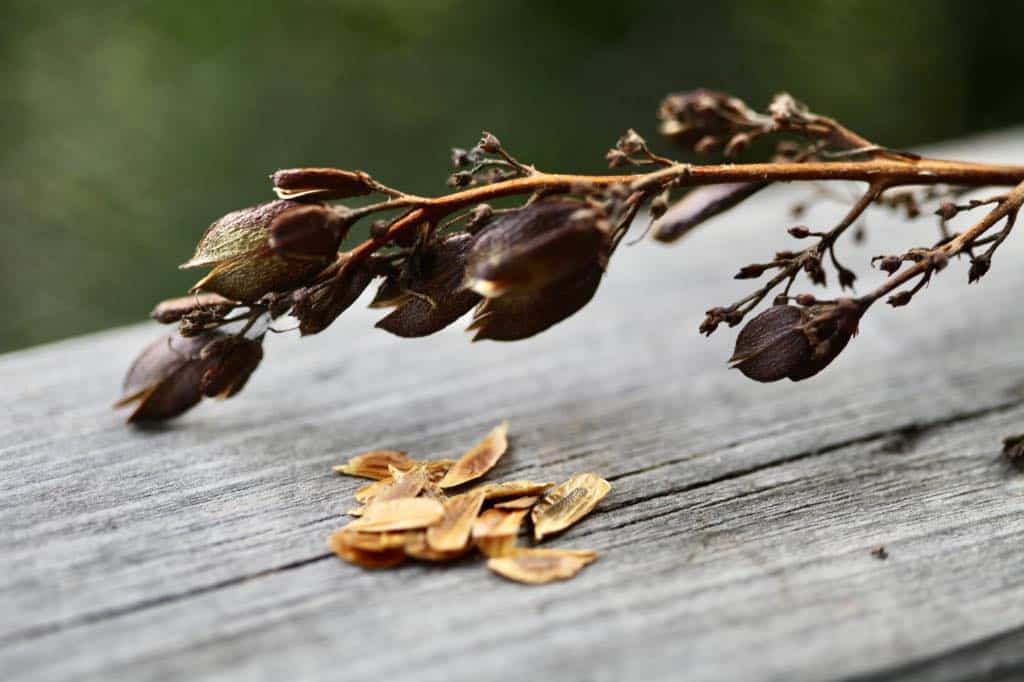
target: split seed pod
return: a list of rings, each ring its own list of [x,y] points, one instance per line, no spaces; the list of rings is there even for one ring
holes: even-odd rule
[[[124,397],[116,404],[117,408],[138,402],[136,409],[129,417],[129,422],[158,421],[178,416],[198,404],[204,395],[210,397],[230,397],[240,391],[262,358],[261,342],[214,332],[210,332],[191,337],[183,337],[177,331],[159,339],[143,350],[129,369],[124,381]]]
[[[480,295],[463,285],[467,257],[475,237],[466,233],[456,233],[444,237],[421,249],[412,261],[405,264],[401,273],[384,280],[371,307],[394,306],[394,310],[377,322],[376,326],[400,337],[419,337],[432,334],[448,326],[470,311],[480,300]]]
[[[555,198],[539,201],[497,218],[477,236],[467,260],[466,271],[467,285],[482,296],[493,298],[509,294],[521,294],[542,290],[552,284],[585,270],[595,263],[603,264],[609,245],[605,224],[597,210],[568,199]]]
[[[528,338],[544,331],[573,315],[585,306],[594,297],[603,275],[603,267],[596,262],[579,272],[574,273],[539,290],[519,293],[507,293],[499,298],[486,298],[477,309],[468,330],[476,332],[472,341],[488,339],[498,341],[513,341]]]
[[[308,281],[331,262],[347,229],[342,210],[317,204],[311,205],[285,200],[278,200],[229,213],[212,224],[199,242],[194,256],[180,268],[213,266],[211,271],[192,288],[215,293],[235,301],[252,302],[268,293],[291,289]]]
[[[293,297],[294,303],[292,314],[298,319],[300,334],[304,336],[318,333],[328,327],[337,317],[354,303],[371,282],[374,275],[364,262],[337,261],[337,272],[324,281],[309,287],[297,290]]]

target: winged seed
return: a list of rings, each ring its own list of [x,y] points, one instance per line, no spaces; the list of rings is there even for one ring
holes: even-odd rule
[[[586,550],[552,549],[525,549],[519,548],[511,556],[488,559],[487,565],[490,570],[510,580],[530,584],[541,584],[574,577],[588,564],[597,559],[597,552]]]
[[[507,450],[507,438],[508,424],[506,420],[496,427],[480,442],[463,455],[448,471],[439,484],[441,488],[448,488],[457,486],[480,477],[492,468]]]
[[[532,508],[531,517],[534,527],[535,540],[540,541],[546,536],[563,531],[587,515],[610,490],[611,486],[606,480],[591,473],[582,473],[574,476],[564,483],[552,489]]]

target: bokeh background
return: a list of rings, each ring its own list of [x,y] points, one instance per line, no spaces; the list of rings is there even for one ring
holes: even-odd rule
[[[627,126],[655,138],[654,111],[665,92],[702,86],[728,90],[759,106],[782,88],[879,141],[898,148],[1018,123],[1024,118],[1023,53],[1018,44],[1024,3],[923,0],[781,0],[597,2],[591,0],[487,1],[209,0],[78,2],[0,0],[0,206],[3,210],[0,268],[0,352],[143,319],[157,299],[182,293],[196,277],[177,270],[208,223],[223,213],[270,197],[266,175],[278,167],[328,164],[369,170],[386,182],[420,193],[444,192],[450,146],[471,146],[483,128],[493,130],[520,157],[552,170],[602,171],[602,154]]]

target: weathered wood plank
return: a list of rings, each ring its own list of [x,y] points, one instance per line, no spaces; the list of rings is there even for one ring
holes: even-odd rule
[[[527,660],[537,676],[678,678],[824,677],[927,669],[928,661],[947,654],[968,666],[985,658],[970,646],[1024,628],[1024,578],[1019,578],[1024,484],[998,461],[999,439],[1020,428],[1024,397],[1023,321],[1013,314],[1024,275],[998,262],[981,287],[965,287],[952,267],[910,308],[873,314],[852,346],[827,373],[801,385],[756,386],[723,369],[732,338],[700,339],[693,333],[704,309],[739,291],[728,275],[778,246],[788,193],[780,191],[673,248],[637,247],[619,255],[593,306],[563,325],[525,344],[469,344],[455,331],[412,342],[373,332],[370,311],[352,311],[329,333],[306,341],[272,338],[267,363],[242,397],[203,408],[164,430],[144,433],[125,429],[107,408],[128,358],[156,331],[151,327],[133,328],[0,357],[0,469],[6,482],[0,502],[0,668],[30,679],[192,677],[219,679],[310,677],[512,678]],[[323,537],[341,522],[354,482],[332,476],[329,465],[360,449],[388,444],[428,455],[452,455],[504,417],[511,419],[514,451],[494,475],[560,477],[595,469],[616,485],[598,513],[558,543],[602,549],[606,556],[573,582],[532,590],[502,582],[477,564],[367,573],[339,564],[324,550]],[[927,226],[908,227],[878,214],[862,257],[914,241]],[[971,156],[1019,157],[1024,141],[1014,134],[972,144]],[[866,550],[883,541],[892,559],[879,563]],[[1001,263],[1021,255],[1022,247],[1009,242]],[[1021,665],[1024,656],[1005,655],[1003,665]]]

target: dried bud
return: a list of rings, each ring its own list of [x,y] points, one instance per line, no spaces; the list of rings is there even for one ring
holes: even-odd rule
[[[793,381],[803,380],[818,373],[834,360],[856,333],[859,320],[863,310],[854,299],[841,299],[833,303],[820,303],[807,308],[784,305],[773,306],[748,322],[738,335],[735,351],[730,363],[748,377],[760,382],[770,382],[788,378]]]
[[[814,305],[818,301],[814,295],[806,293],[802,293],[795,297],[795,301],[800,305],[806,307]]]
[[[789,229],[788,232],[792,237],[799,239],[803,239],[809,237],[811,234],[811,230],[805,226],[794,226]]]
[[[500,152],[502,148],[500,140],[490,132],[484,131],[478,145],[479,149],[489,154],[496,154]]]
[[[276,194],[282,199],[315,198],[319,200],[338,199],[368,195],[376,190],[375,184],[369,175],[361,171],[348,171],[331,168],[297,168],[276,171],[271,177]]]
[[[539,201],[499,217],[478,234],[467,260],[466,275],[468,287],[487,298],[501,296],[511,291],[524,292],[541,289],[556,281],[562,280],[604,259],[608,246],[607,233],[602,229],[598,210],[568,199],[554,198]]]
[[[195,294],[188,296],[164,300],[156,306],[149,316],[153,319],[163,324],[168,324],[177,322],[186,316],[201,311],[213,318],[222,316],[235,307],[234,303],[216,294]]]
[[[943,251],[936,251],[935,253],[931,254],[929,264],[932,270],[937,272],[943,270],[948,264],[948,257]]]
[[[707,136],[701,137],[693,146],[694,151],[699,154],[708,154],[720,148],[722,144],[722,140],[719,138],[708,134]]]
[[[376,240],[382,240],[384,239],[389,228],[389,224],[388,221],[381,219],[377,219],[372,222],[370,228],[370,236]]]
[[[907,305],[912,300],[913,294],[910,290],[904,290],[894,294],[887,299],[887,303],[893,307],[901,307]]]
[[[463,168],[471,166],[473,162],[469,152],[467,150],[460,148],[451,148],[451,157],[452,165],[456,168]]]
[[[670,197],[669,190],[665,190],[655,197],[651,202],[649,209],[652,219],[656,220],[662,217],[668,209],[668,202]]]
[[[494,209],[488,204],[482,203],[476,205],[471,211],[466,226],[467,231],[474,234],[481,228],[487,224],[494,215]]]
[[[618,149],[610,149],[605,156],[609,168],[617,168],[625,166],[629,164],[629,160],[627,154]]]
[[[826,274],[824,269],[821,264],[820,259],[816,258],[808,258],[804,261],[803,268],[812,283],[821,286],[826,286]]]
[[[322,282],[296,291],[293,298],[294,303],[292,314],[298,319],[300,334],[305,336],[318,333],[326,328],[359,297],[375,276],[363,261],[353,264],[346,260],[339,260],[333,275]]]
[[[469,186],[473,182],[473,177],[472,173],[465,171],[460,171],[450,175],[447,182],[448,185],[455,188],[461,188]]]
[[[934,212],[944,220],[949,220],[956,216],[959,210],[955,203],[950,201],[945,201],[941,203],[939,208]]]
[[[878,268],[891,275],[897,271],[898,271],[901,265],[902,261],[900,257],[893,255],[882,257],[878,262]]]
[[[664,243],[674,242],[705,221],[724,212],[738,204],[766,186],[767,182],[756,182],[731,183],[701,186],[692,190],[670,208],[653,226],[653,238]]]
[[[734,277],[734,279],[751,279],[760,277],[764,272],[768,266],[761,264],[749,264],[741,268]]]
[[[787,93],[780,93],[775,96],[773,100],[769,105],[768,109],[776,123],[785,125],[795,122],[808,122],[813,117],[806,105],[800,102]]]
[[[378,322],[376,326],[400,337],[421,337],[440,331],[467,313],[480,302],[480,295],[464,287],[466,259],[473,242],[473,236],[466,233],[455,233],[430,244],[415,255],[415,261],[406,263],[401,273],[383,280],[371,307],[395,306],[394,310]]]
[[[662,121],[661,132],[684,146],[693,147],[703,138],[731,137],[736,134],[763,126],[760,119],[742,100],[723,93],[702,89],[694,91],[672,94],[663,101],[658,114]]]
[[[593,263],[582,270],[571,274],[540,289],[511,292],[498,298],[486,298],[477,309],[469,329],[477,331],[472,341],[487,339],[501,341],[510,341],[524,339],[539,333],[564,320],[582,308],[591,300],[599,285],[603,270],[599,263]]]
[[[853,288],[856,278],[856,276],[854,272],[844,267],[837,267],[838,279],[841,289]]]
[[[748,148],[752,140],[751,135],[744,133],[740,133],[731,137],[724,149],[724,154],[729,157],[732,157],[742,153]]]
[[[283,291],[305,283],[329,263],[342,239],[345,228],[344,212],[329,207],[304,204],[288,200],[278,200],[230,213],[212,224],[199,242],[195,255],[182,268],[213,266],[213,270],[196,284],[192,289],[217,293],[231,300],[251,302],[270,292]],[[274,249],[272,238],[279,231],[280,237],[277,241],[287,242],[297,249],[293,253],[282,244],[282,248]]]
[[[727,310],[721,307],[716,307],[706,311],[706,315],[699,328],[699,333],[709,336],[716,331],[719,325],[726,320]]]
[[[987,253],[971,258],[971,263],[968,274],[969,283],[973,283],[979,280],[989,271],[991,264],[991,258]]]
[[[616,144],[616,148],[620,150],[627,155],[631,155],[639,153],[645,148],[646,142],[635,130],[629,129],[624,135],[619,138]]]
[[[188,339],[175,332],[158,340],[146,348],[137,358],[127,373],[124,383],[124,397],[115,405],[119,407],[138,402],[137,407],[129,418],[130,422],[159,421],[178,416],[197,404],[203,396],[231,397],[241,389],[262,358],[261,342],[216,332],[208,332]]]

